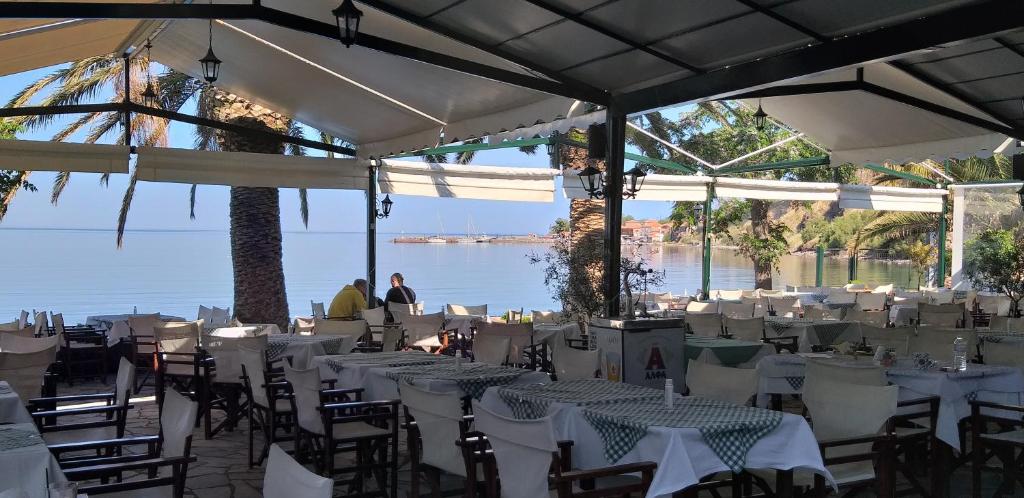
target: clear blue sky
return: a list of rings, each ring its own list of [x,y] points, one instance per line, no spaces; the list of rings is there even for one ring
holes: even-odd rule
[[[391,217],[378,225],[378,230],[387,233],[430,233],[439,231],[442,219],[446,233],[465,233],[470,215],[477,231],[493,234],[543,233],[557,217],[567,217],[568,202],[557,189],[554,203],[506,202],[397,196]],[[112,175],[109,186],[101,186],[95,174],[74,174],[56,206],[50,204],[50,190],[55,175],[51,173],[34,173],[29,180],[39,188],[38,192],[19,192],[0,228],[27,227],[114,229],[124,192],[128,182],[128,175]],[[198,189],[195,221],[189,219],[189,185],[138,182],[127,224],[128,229],[173,229],[228,230],[229,187],[200,185]],[[365,196],[360,191],[311,190],[309,194],[310,212],[309,231],[365,231]],[[542,148],[534,157],[512,149],[478,152],[473,163],[484,165],[536,167],[547,167],[548,159]],[[282,224],[285,231],[305,231],[299,215],[297,189],[281,189]],[[5,103],[22,88],[54,69],[48,68],[0,78],[0,98]],[[664,218],[670,211],[671,203],[627,201],[623,213],[639,218]],[[183,124],[173,124],[170,129],[170,147],[192,148],[194,127]],[[78,116],[60,118],[46,129],[22,133],[19,138],[29,140],[48,140],[59,127]],[[81,141],[78,135],[70,141]],[[183,111],[192,114],[192,107]]]

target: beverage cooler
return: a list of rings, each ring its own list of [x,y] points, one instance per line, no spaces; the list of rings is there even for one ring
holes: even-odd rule
[[[662,389],[666,379],[672,379],[676,392],[683,392],[685,383],[684,332],[683,319],[660,319],[614,320],[596,318],[591,321],[589,331],[597,348],[602,352],[602,374],[607,380]]]

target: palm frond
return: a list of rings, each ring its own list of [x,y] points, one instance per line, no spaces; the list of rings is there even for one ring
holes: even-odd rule
[[[220,149],[216,139],[216,130],[208,127],[197,126],[195,130],[195,134],[194,149],[201,150],[214,151]],[[212,91],[207,90],[203,90],[198,93],[196,108],[196,114],[200,117],[209,118],[213,116],[214,101]]]
[[[319,136],[320,141],[326,144],[330,145],[334,145],[336,141],[334,136],[322,130],[318,130]],[[334,151],[327,151],[327,158],[334,158],[335,156]]]
[[[15,188],[11,187],[0,199],[0,221],[2,221],[7,212],[9,206],[15,197],[20,188]],[[30,171],[19,171],[18,176],[14,182],[14,185],[23,185],[26,181],[28,177],[32,172]]]
[[[526,146],[522,146],[517,148],[520,152],[529,155],[534,155],[538,149],[538,145],[530,145]]]
[[[61,80],[65,77],[69,70],[66,68],[58,70],[31,83],[14,95],[8,102],[5,107],[11,108],[24,106],[26,104],[40,92],[51,85]]]
[[[66,187],[70,179],[71,173],[66,171],[61,171],[55,176],[51,194],[51,204],[57,205],[60,196]]]
[[[99,117],[102,113],[88,113],[66,126],[51,138],[52,141],[64,141],[69,137]]]
[[[197,184],[192,184],[190,190],[190,220],[195,220],[196,216],[195,215],[195,211],[197,188]]]
[[[475,156],[476,152],[471,150],[469,151],[463,151],[456,154],[455,160],[456,164],[465,165],[470,164]],[[483,138],[471,138],[463,141],[463,145],[478,144],[483,142]]]
[[[428,154],[421,156],[425,162],[433,164],[444,164],[449,163],[449,159],[447,154]]]
[[[295,120],[289,120],[287,124],[288,127],[287,134],[294,138],[305,138],[304,132],[301,126]],[[286,153],[290,155],[301,156],[305,156],[306,152],[305,148],[296,144],[286,144]]]
[[[105,186],[109,186],[110,173],[104,173],[100,175],[99,181],[100,185]]]
[[[87,74],[81,79],[66,79],[55,92],[43,99],[39,105],[48,106],[73,105],[94,98],[96,94],[120,78],[122,74],[119,67],[107,67]],[[20,123],[27,128],[32,129],[48,126],[55,119],[57,115],[46,115],[42,116],[32,116]],[[115,97],[118,101],[121,97]],[[118,94],[122,93],[118,90]]]
[[[155,79],[158,93],[160,97],[160,103],[162,108],[174,111],[179,111],[188,101],[201,92],[204,86],[200,81],[185,74],[172,70],[159,74]]]
[[[122,123],[121,115],[117,113],[107,113],[106,116],[92,127],[84,140],[85,143],[95,143]]]
[[[118,218],[116,245],[118,249],[123,247],[124,232],[128,215],[135,191],[138,170],[136,169],[131,175],[130,180],[123,197]]]
[[[938,215],[933,213],[907,212],[890,212],[880,215],[862,228],[864,238],[877,237],[886,240],[896,240],[924,234],[938,230]]]
[[[309,215],[309,207],[307,193],[307,189],[303,188],[298,189],[300,204],[300,215],[305,228],[308,229]]]

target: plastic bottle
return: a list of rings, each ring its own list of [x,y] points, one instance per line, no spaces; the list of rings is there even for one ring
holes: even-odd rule
[[[952,366],[955,371],[964,371],[967,367],[967,349],[968,343],[964,338],[957,336],[953,344],[953,357]]]
[[[667,408],[673,408],[674,400],[674,391],[673,380],[669,378],[665,380],[665,400]]]

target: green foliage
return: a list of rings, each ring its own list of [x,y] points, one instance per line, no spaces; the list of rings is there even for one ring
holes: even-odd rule
[[[979,289],[989,290],[1006,294],[1014,303],[1013,309],[1018,309],[1020,301],[1024,296],[1024,238],[1021,233],[1008,230],[995,229],[983,232],[976,238],[966,243],[964,271],[968,279]]]
[[[937,251],[935,247],[929,244],[925,244],[919,240],[916,240],[906,248],[907,255],[918,276],[918,287],[920,287],[922,275],[930,265],[934,264],[937,259]]]
[[[747,232],[742,233],[734,239],[738,246],[738,251],[742,254],[771,268],[776,267],[782,256],[788,252],[788,243],[785,236],[789,232],[789,228],[781,223],[768,221],[767,237],[763,238],[756,237],[752,234]]]
[[[822,216],[815,216],[808,220],[800,232],[801,238],[804,243],[817,239],[819,243],[830,249],[847,248],[850,243],[863,229],[868,224],[875,218],[876,214],[870,211],[848,210],[841,216],[829,220]],[[859,245],[873,245],[875,241],[873,237],[867,237],[863,233]]]
[[[0,170],[0,202],[0,220],[6,214],[7,206],[6,200],[11,193],[19,189],[23,189],[27,191],[37,191],[36,187],[26,180],[27,176],[23,171],[9,170]],[[7,140],[15,140],[17,132],[21,131],[22,127],[12,121],[6,120],[0,120],[0,139]]]
[[[549,250],[543,253],[531,253],[526,256],[532,265],[543,265],[544,283],[549,290],[553,298],[561,303],[566,314],[588,322],[602,310],[605,299],[600,276],[603,254],[603,245],[601,239],[596,237],[583,237],[574,246],[568,236],[561,236]]]
[[[557,218],[554,222],[549,229],[549,234],[554,235],[561,235],[568,234],[570,230],[569,222],[563,218]]]
[[[622,219],[623,222],[630,221],[634,221],[636,218],[634,216],[630,215],[624,215]]]
[[[718,234],[727,235],[729,230],[732,226],[739,225],[749,218],[751,203],[749,200],[734,199],[725,199],[720,202],[718,206],[713,209],[709,222],[709,232],[713,234]]]

